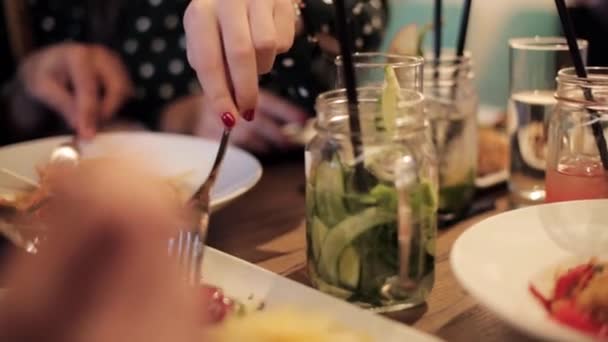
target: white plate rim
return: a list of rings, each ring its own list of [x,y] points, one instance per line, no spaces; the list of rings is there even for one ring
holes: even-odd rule
[[[480,291],[467,279],[467,273],[460,260],[462,259],[466,249],[461,246],[466,244],[468,239],[484,229],[497,229],[492,227],[491,223],[498,220],[508,220],[508,216],[520,215],[526,212],[538,210],[538,206],[531,206],[529,207],[508,211],[483,220],[468,229],[460,235],[453,245],[450,254],[450,266],[455,277],[459,284],[464,288],[466,292],[484,307],[497,316],[509,325],[529,336],[542,339],[573,341],[593,341],[593,339],[572,329],[551,321],[548,315],[546,319],[552,327],[552,331],[539,331],[532,323],[516,318],[508,312],[504,307],[499,304],[495,304],[494,299],[495,295],[490,295],[486,292]],[[562,201],[561,203],[541,204],[546,207],[565,205]],[[581,203],[589,201],[573,201]],[[604,202],[608,203],[608,200],[599,200]],[[538,270],[539,273],[547,270]],[[546,239],[551,239],[548,235]]]
[[[223,258],[236,265],[240,264],[253,270],[254,271],[280,281],[288,283],[302,290],[310,293],[314,293],[314,296],[318,296],[323,297],[341,305],[349,305],[352,309],[364,312],[383,322],[388,325],[412,335],[411,337],[413,341],[423,340],[426,341],[435,341],[439,342],[443,340],[437,336],[415,328],[409,325],[395,321],[378,314],[367,311],[347,302],[341,300],[328,295],[313,288],[281,275],[270,271],[259,266],[226,253],[212,247],[206,246],[205,253],[213,253],[217,257]],[[321,309],[319,313],[323,313],[323,309]]]
[[[259,160],[250,153],[234,145],[229,145],[227,153],[236,153],[246,157],[254,164],[256,171],[252,178],[244,183],[237,189],[228,194],[218,197],[212,198],[211,204],[212,210],[217,210],[225,206],[249,191],[259,183],[263,175],[263,168]],[[180,134],[160,132],[136,131],[129,131],[125,132],[106,132],[97,134],[101,137],[107,138],[112,136],[119,137],[127,137],[131,136],[140,137],[156,137],[170,139],[187,139],[202,142],[216,146],[219,146],[219,141],[215,141],[210,139]],[[46,141],[55,141],[68,140],[73,137],[69,135],[58,135],[24,141],[7,145],[0,146],[0,150],[12,148],[16,148]]]

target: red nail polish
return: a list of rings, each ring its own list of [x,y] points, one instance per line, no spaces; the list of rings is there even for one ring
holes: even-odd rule
[[[253,121],[253,120],[255,116],[255,111],[253,110],[248,110],[243,113],[243,118],[248,121]]]
[[[236,119],[235,118],[231,113],[227,112],[226,112],[221,115],[221,119],[225,126],[229,128],[230,128],[234,127],[236,123]]]

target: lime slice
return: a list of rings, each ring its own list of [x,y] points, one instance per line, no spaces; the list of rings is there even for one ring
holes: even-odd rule
[[[381,99],[381,118],[383,122],[382,128],[389,132],[394,132],[396,125],[398,104],[400,100],[400,85],[394,69],[390,66],[385,66],[385,79]]]

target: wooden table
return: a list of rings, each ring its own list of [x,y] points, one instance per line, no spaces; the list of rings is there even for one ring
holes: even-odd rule
[[[300,282],[309,285],[305,269],[306,251],[304,223],[305,203],[302,187],[304,183],[303,162],[291,161],[265,167],[263,178],[258,186],[249,193],[213,217],[209,240],[210,245],[223,251]],[[449,263],[449,256],[454,241],[468,228],[480,220],[508,209],[506,198],[498,198],[496,210],[478,216],[441,231],[438,238],[436,276],[435,286],[426,306],[422,308],[409,311],[392,318],[450,341],[532,341],[500,321],[497,317],[482,307],[462,289],[453,276]]]

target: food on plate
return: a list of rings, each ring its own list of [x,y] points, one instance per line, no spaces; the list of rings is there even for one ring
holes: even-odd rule
[[[371,340],[363,335],[351,331],[340,326],[328,318],[321,315],[301,312],[293,310],[273,310],[262,311],[263,303],[255,303],[252,299],[250,303],[243,303],[227,296],[220,288],[209,285],[201,285],[201,292],[203,300],[204,324],[207,324],[206,341],[217,342],[247,341],[254,342],[278,341],[285,342],[323,342],[327,341],[346,342],[362,342]]]
[[[51,196],[54,185],[58,180],[67,175],[69,171],[65,166],[52,164],[48,164],[37,168],[37,172],[39,180],[36,187],[31,186],[31,191],[20,191],[6,195],[4,194],[0,195],[0,206],[12,207],[21,212],[34,211],[42,207]],[[166,179],[166,184],[172,188],[177,200],[184,204],[190,195],[184,185],[186,179],[192,175],[193,171],[189,171]],[[81,162],[84,163],[95,163],[100,161],[100,159],[89,159]]]
[[[38,186],[33,186],[27,191],[18,191],[7,194],[0,194],[0,233],[18,246],[33,254],[37,253],[39,245],[44,241],[47,231],[46,221],[56,208],[64,208],[63,204],[53,200],[53,194],[59,185],[74,174],[75,167],[58,164],[49,164],[37,168],[38,178]],[[175,203],[181,213],[184,225],[188,225],[192,217],[190,209],[183,205],[188,199],[190,195],[184,181],[192,172],[188,172],[171,178],[158,178],[160,187],[165,186],[169,203]],[[109,161],[105,158],[96,158],[81,161],[78,168],[85,167],[96,168],[95,163],[104,163]],[[117,160],[109,160],[110,164]]]
[[[26,211],[31,210],[41,205],[47,197],[48,198],[51,191],[51,187],[55,180],[61,172],[60,167],[41,167],[37,169],[39,180],[35,186],[31,186],[29,191],[20,191],[6,195],[0,196],[0,205],[13,207],[19,211]],[[21,177],[18,174],[14,176]]]
[[[209,285],[201,285],[200,290],[203,302],[203,311],[204,323],[213,324],[217,324],[222,322],[229,317],[233,315],[241,315],[245,313],[245,307],[237,301],[225,295],[222,289]]]
[[[534,285],[530,285],[530,291],[537,298],[553,319],[562,324],[602,340],[608,340],[608,263],[592,260],[587,263],[572,268],[558,275],[551,296],[547,297],[540,292]]]
[[[480,128],[479,133],[478,173],[479,178],[485,176],[505,170],[508,168],[509,156],[509,151],[508,140],[506,136],[493,128]]]
[[[363,334],[345,328],[323,315],[301,312],[289,309],[280,309],[278,310],[258,311],[242,317],[230,317],[220,324],[210,327],[205,333],[208,340],[212,342],[232,342],[237,341],[260,342],[274,341],[281,342],[365,342],[373,340]]]

